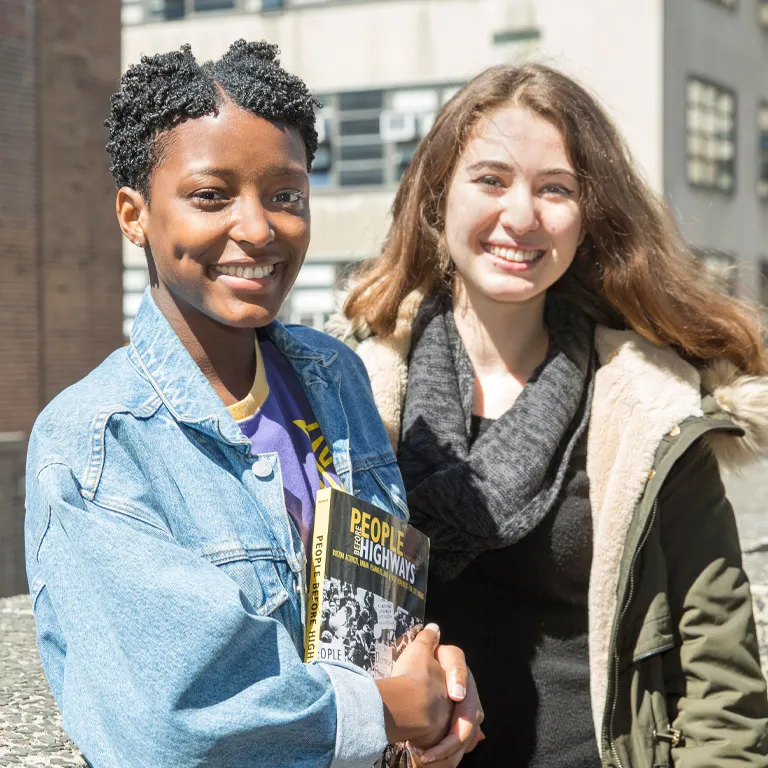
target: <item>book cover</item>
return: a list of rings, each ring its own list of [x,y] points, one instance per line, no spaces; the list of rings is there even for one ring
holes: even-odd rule
[[[329,488],[317,492],[306,627],[305,660],[339,660],[354,663],[377,678],[389,677],[399,654],[423,627],[429,551],[429,539],[411,526],[377,507],[340,490]]]

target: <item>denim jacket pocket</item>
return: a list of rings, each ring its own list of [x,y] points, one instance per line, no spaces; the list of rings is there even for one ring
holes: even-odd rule
[[[254,613],[261,616],[268,616],[288,600],[290,596],[280,577],[279,569],[282,563],[275,559],[273,550],[246,550],[241,546],[233,544],[232,548],[224,546],[211,551],[203,551],[199,553],[207,560],[218,567],[237,583],[252,608]],[[287,563],[283,562],[282,567],[287,571]]]
[[[409,517],[399,469],[393,454],[381,457],[379,461],[369,460],[361,465],[356,462],[353,466],[353,494],[366,500],[406,521]]]

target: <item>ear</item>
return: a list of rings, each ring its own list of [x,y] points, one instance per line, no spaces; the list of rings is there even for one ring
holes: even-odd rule
[[[141,194],[132,188],[125,186],[118,189],[116,200],[116,212],[119,224],[123,233],[131,242],[140,247],[144,248],[148,247],[146,227],[148,208]]]

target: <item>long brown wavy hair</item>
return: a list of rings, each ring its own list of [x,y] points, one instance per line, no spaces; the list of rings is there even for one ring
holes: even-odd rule
[[[443,107],[402,178],[393,205],[393,220],[379,258],[361,268],[343,310],[354,323],[365,322],[375,333],[385,336],[393,332],[399,307],[406,296],[416,288],[429,295],[450,287],[452,271],[444,239],[444,202],[459,157],[474,127],[481,118],[509,104],[524,107],[553,123],[561,132],[581,186],[580,198],[585,236],[567,273],[551,289],[575,301],[598,322],[617,328],[630,328],[657,345],[671,345],[688,361],[699,366],[715,358],[726,358],[746,374],[768,374],[768,357],[762,342],[758,311],[714,288],[698,260],[684,242],[664,203],[652,192],[633,163],[622,137],[593,96],[566,75],[537,63],[517,67],[497,65],[474,77]]]

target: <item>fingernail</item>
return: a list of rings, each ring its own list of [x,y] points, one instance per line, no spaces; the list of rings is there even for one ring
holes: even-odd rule
[[[456,683],[452,683],[449,688],[449,692],[452,698],[457,699],[463,699],[466,694],[466,690],[464,686],[460,684]]]
[[[435,623],[428,623],[424,628],[428,630],[430,630],[436,633],[437,634],[439,634],[440,630],[438,625]]]
[[[434,762],[435,760],[434,756],[430,755],[422,755],[420,758],[420,762],[423,764],[428,764]]]

